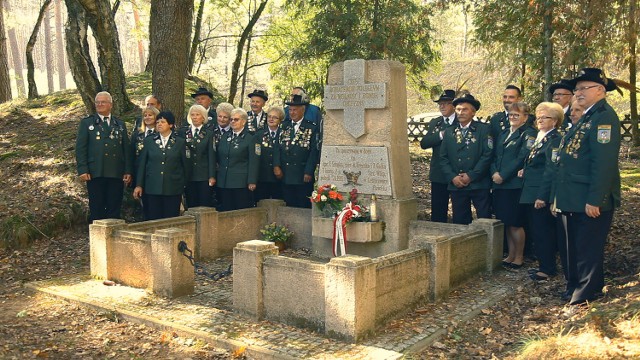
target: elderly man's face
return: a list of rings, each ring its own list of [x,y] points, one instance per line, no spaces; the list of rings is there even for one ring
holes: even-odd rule
[[[606,97],[606,92],[604,86],[598,83],[590,81],[581,81],[576,84],[575,92],[577,103],[585,109],[587,109],[598,101]]]
[[[584,113],[584,107],[583,107],[576,101],[574,101],[571,107],[570,114],[570,118],[573,125],[577,124],[579,120],[582,116]]]
[[[151,96],[146,100],[146,106],[151,107],[153,107],[159,110],[161,110],[161,105],[155,97]]]
[[[452,115],[455,111],[455,107],[453,105],[451,100],[442,100],[437,103],[440,112],[444,117],[448,117]]]
[[[503,94],[503,105],[506,111],[508,111],[510,107],[514,102],[518,102],[521,101],[521,97],[518,95],[518,91],[514,89],[505,89],[504,93]]]
[[[254,96],[250,98],[250,106],[252,111],[257,114],[261,112],[266,102],[262,97],[258,96]]]
[[[302,119],[304,115],[305,107],[306,106],[298,105],[290,105],[289,108],[289,115],[292,120],[292,121],[296,122]]]
[[[211,105],[212,99],[207,95],[199,95],[194,98],[196,104],[202,105],[205,109],[209,109],[210,105]]]
[[[98,95],[95,99],[95,104],[97,113],[104,116],[109,115],[112,108],[112,103],[108,96],[106,95]]]
[[[553,102],[557,103],[564,108],[566,108],[570,103],[572,99],[573,93],[569,90],[561,88],[554,90],[552,97]]]
[[[455,108],[459,123],[465,127],[473,118],[475,116],[476,110],[471,104],[467,103],[459,103]]]

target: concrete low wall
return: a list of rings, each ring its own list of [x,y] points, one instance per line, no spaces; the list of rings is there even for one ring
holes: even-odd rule
[[[410,310],[416,303],[427,298],[429,291],[429,257],[426,249],[419,249],[415,250],[406,250],[378,258],[373,259],[376,269],[376,324],[382,324],[391,317]]]
[[[151,288],[153,281],[151,267],[151,243],[152,233],[125,231],[117,231],[114,235],[111,250],[112,259],[118,260],[111,262],[109,271],[110,275],[108,279],[121,283],[140,288]]]
[[[282,322],[322,332],[324,331],[325,295],[325,264],[279,256],[270,256],[265,259],[263,266],[264,280],[263,290],[265,318]]]

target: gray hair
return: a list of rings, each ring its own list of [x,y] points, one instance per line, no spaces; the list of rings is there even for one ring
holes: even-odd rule
[[[192,121],[190,115],[193,112],[200,113],[203,118],[203,124],[206,124],[208,121],[208,112],[202,105],[196,104],[190,107],[188,112],[187,121],[190,125],[192,125]]]
[[[113,101],[112,97],[110,93],[106,91],[101,91],[96,94],[94,101],[97,101],[97,98],[100,96],[106,96],[111,104]]]
[[[230,113],[231,118],[234,114],[240,114],[241,118],[246,121],[248,120],[248,115],[246,111],[244,109],[240,108],[234,108]]]
[[[552,117],[556,120],[555,128],[559,128],[562,123],[564,119],[564,111],[561,105],[553,102],[542,102],[535,108],[536,114],[540,111],[544,111],[548,112],[548,115]]]
[[[284,121],[285,113],[282,107],[277,106],[273,106],[268,109],[267,114],[273,112],[277,113],[278,118],[282,121],[283,119]]]
[[[226,113],[230,115],[234,108],[235,107],[231,104],[226,102],[223,102],[218,105],[216,109],[216,112],[220,113],[221,112]]]

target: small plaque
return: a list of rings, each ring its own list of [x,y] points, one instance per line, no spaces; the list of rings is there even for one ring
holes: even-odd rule
[[[344,192],[348,192],[357,187],[359,193],[392,196],[390,168],[389,166],[388,151],[386,147],[357,146],[323,146],[318,183],[323,184],[331,183],[336,185],[339,191]]]

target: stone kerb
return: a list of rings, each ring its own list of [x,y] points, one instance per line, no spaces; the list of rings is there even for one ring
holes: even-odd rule
[[[483,230],[487,233],[488,239],[486,250],[486,263],[488,272],[492,272],[501,266],[501,264],[503,253],[504,224],[500,220],[488,219],[475,219],[470,226],[470,227]]]
[[[263,267],[264,259],[268,256],[278,255],[278,249],[273,243],[259,240],[252,240],[243,242],[237,244],[233,251],[233,306],[236,311],[243,313],[259,320],[264,318],[264,296],[263,292],[264,284]]]
[[[178,246],[181,241],[186,242],[188,247],[192,250],[195,246],[194,235],[186,230],[180,229],[165,229],[158,231],[152,235],[151,248],[151,271],[153,280],[151,286],[154,293],[163,296],[172,298],[192,294],[194,289],[194,267],[186,257],[178,251]]]
[[[195,249],[193,249],[196,260],[211,259],[218,257],[220,252],[217,245],[217,239],[219,232],[219,222],[218,213],[215,208],[205,207],[195,207],[188,209],[184,215],[191,216],[195,219]]]
[[[376,270],[375,265],[370,258],[349,255],[331,259],[326,266],[325,277],[325,332],[330,336],[344,339],[353,342],[357,342],[365,338],[375,330],[376,288]]]

